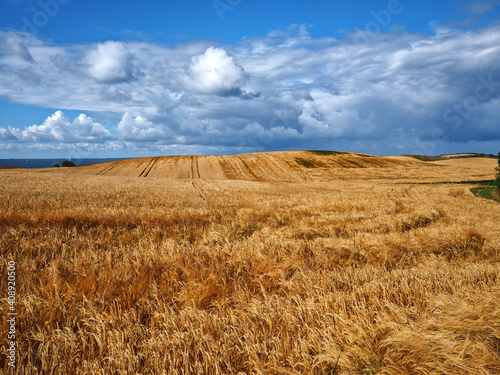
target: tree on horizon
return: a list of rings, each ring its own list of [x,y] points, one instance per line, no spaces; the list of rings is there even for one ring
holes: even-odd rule
[[[63,162],[61,166],[64,167],[73,167],[77,166],[72,162],[73,161],[67,160]]]
[[[498,189],[500,189],[500,151],[498,154],[498,167],[496,167],[496,172],[497,170],[496,177],[496,184]]]

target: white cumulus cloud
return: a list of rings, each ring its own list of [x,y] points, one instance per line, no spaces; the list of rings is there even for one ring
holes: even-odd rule
[[[144,117],[140,116],[134,117],[127,112],[123,115],[121,120],[116,128],[116,134],[126,141],[131,141],[146,142],[144,141],[155,142],[160,141],[165,138],[165,130],[162,126],[155,124]]]
[[[9,127],[8,130],[4,128],[0,128],[0,134],[3,138],[8,139],[14,138],[20,142],[60,142],[64,143],[81,142],[85,142],[102,143],[111,138],[109,131],[101,124],[93,121],[91,117],[81,114],[71,122],[67,116],[61,111],[56,111],[53,115],[49,116],[42,125],[32,125],[23,130],[17,128]]]
[[[206,94],[229,95],[239,89],[239,86],[245,81],[245,72],[242,66],[238,65],[230,55],[222,48],[209,47],[202,55],[193,56],[188,69],[188,74],[186,78],[186,85],[193,91]]]
[[[86,64],[88,64],[88,74],[99,82],[119,82],[129,80],[132,76],[132,56],[123,43],[111,41],[106,41],[108,42],[97,44],[96,49],[88,52],[85,59]]]

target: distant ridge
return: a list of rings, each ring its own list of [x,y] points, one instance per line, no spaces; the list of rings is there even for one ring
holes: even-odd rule
[[[497,156],[492,154],[474,153],[457,153],[453,154],[445,154],[439,155],[440,157],[445,158],[465,158],[478,157],[482,157],[497,158]]]
[[[489,158],[496,158],[498,157],[492,154],[472,153],[457,153],[455,154],[444,154],[437,156],[418,155],[406,154],[400,156],[410,157],[418,160],[427,162],[430,161],[435,161],[451,159],[472,158],[480,157]]]
[[[56,163],[61,165],[65,160],[70,160],[78,166],[94,165],[95,164],[125,159],[125,158],[58,158],[13,158],[9,159],[0,159],[0,165],[21,168],[34,169],[45,168],[49,168],[53,167]]]

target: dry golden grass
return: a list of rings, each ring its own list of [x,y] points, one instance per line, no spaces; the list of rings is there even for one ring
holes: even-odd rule
[[[0,273],[2,290],[6,290],[7,260],[17,260],[18,374],[500,374],[500,204],[473,196],[466,185],[414,185],[407,181],[472,180],[474,173],[490,180],[495,172],[488,159],[431,163],[394,158],[399,164],[354,168],[298,166],[292,163],[305,154],[267,157],[259,167],[258,155],[242,156],[221,174],[212,161],[178,157],[177,175],[185,178],[152,178],[161,171],[152,166],[147,178],[85,174],[100,167],[67,170],[33,171],[10,170],[0,171]],[[277,177],[266,177],[265,169],[274,166]],[[7,298],[2,294],[2,316],[6,316]],[[6,357],[1,356],[0,367],[7,373]],[[293,166],[293,173],[283,167],[287,161]],[[3,318],[2,333],[9,328]],[[210,167],[218,178],[209,178]],[[231,173],[243,179],[227,179]]]

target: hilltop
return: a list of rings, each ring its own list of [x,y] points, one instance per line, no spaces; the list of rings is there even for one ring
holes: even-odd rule
[[[324,181],[355,178],[429,182],[436,181],[483,180],[492,178],[495,160],[488,158],[440,159],[434,162],[426,162],[407,156],[381,156],[333,151],[286,151],[284,152],[266,152],[231,155],[198,155],[149,157],[123,160],[73,168],[54,168],[38,170],[45,173],[69,173],[102,176],[204,180],[238,180],[272,182],[282,181],[287,182]]]
[[[267,152],[231,155],[199,155],[151,157],[123,160],[64,170],[64,172],[82,173],[94,175],[140,177],[160,177],[186,179],[223,179],[265,181],[288,180],[304,180],[318,172],[336,169],[409,167],[419,165],[418,161],[405,157],[383,157],[361,154],[330,151],[289,151],[285,152]]]

